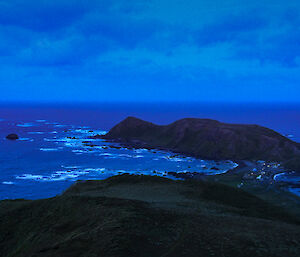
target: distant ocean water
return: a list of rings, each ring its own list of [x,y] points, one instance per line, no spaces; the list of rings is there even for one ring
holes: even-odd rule
[[[181,118],[192,117],[216,119],[223,122],[257,124],[269,127],[296,141],[300,142],[300,105],[272,105],[250,104],[246,105],[230,104],[152,103],[130,103],[107,104],[55,105],[43,105],[33,104],[29,105],[5,104],[0,105],[0,199],[8,199],[20,198],[35,199],[55,196],[63,191],[78,179],[103,179],[113,175],[125,173],[160,175],[160,176],[171,177],[167,172],[180,172],[195,171],[206,174],[212,174],[224,172],[235,165],[231,162],[217,162],[201,160],[179,156],[173,157],[172,153],[160,151],[136,150],[121,148],[110,148],[111,144],[100,140],[92,140],[87,137],[96,134],[103,134],[120,121],[128,116],[134,116],[160,124],[167,124]],[[21,138],[17,141],[9,141],[4,138],[8,133],[17,133]],[[284,179],[299,180],[299,176],[292,178],[280,177]],[[293,187],[293,192],[299,194],[298,187]],[[211,167],[219,167],[217,171]]]
[[[249,124],[258,124],[273,129],[282,134],[289,134],[293,136],[293,140],[300,142],[300,104],[270,104],[246,103],[242,104],[200,103],[104,103],[100,104],[22,104],[0,104],[0,118],[29,121],[40,119],[52,120],[63,123],[95,127],[108,130],[120,121],[128,116],[134,116],[159,124],[167,124],[181,118],[191,117],[215,119],[223,122]]]

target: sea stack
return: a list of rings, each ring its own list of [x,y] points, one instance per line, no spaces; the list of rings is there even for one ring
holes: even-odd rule
[[[16,134],[13,133],[8,135],[7,134],[6,139],[11,140],[15,140],[19,139],[19,136]]]

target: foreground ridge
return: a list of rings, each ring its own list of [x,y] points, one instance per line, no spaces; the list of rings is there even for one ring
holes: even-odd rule
[[[153,176],[121,175],[101,181],[81,181],[72,186],[63,194],[54,198],[33,201],[17,200],[0,201],[0,256],[29,257],[69,257],[99,256],[114,257],[156,256],[181,257],[212,256],[261,257],[265,256],[274,257],[292,257],[300,255],[300,221],[296,217],[282,209],[246,192],[220,184],[209,182],[185,181],[174,181],[164,178]]]

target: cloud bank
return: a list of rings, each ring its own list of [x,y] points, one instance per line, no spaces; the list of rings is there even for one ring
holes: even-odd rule
[[[300,5],[298,1],[269,0],[253,2],[232,0],[225,1],[142,0],[134,1],[116,0],[112,1],[96,0],[62,0],[42,1],[28,0],[0,0],[0,86],[3,92],[0,101],[188,101],[299,101],[300,83]]]

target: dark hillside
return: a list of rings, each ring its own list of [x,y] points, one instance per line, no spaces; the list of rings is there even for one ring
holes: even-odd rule
[[[7,257],[88,257],[92,256],[119,257],[153,256],[176,257],[220,256],[251,257],[256,256],[267,257],[294,257],[300,255],[300,228],[298,219],[282,209],[275,207],[260,199],[238,189],[234,189],[220,184],[189,181],[173,181],[158,177],[123,175],[100,181],[79,182],[70,188],[62,195],[54,198],[34,201],[0,201],[0,256]]]
[[[186,118],[165,126],[160,126],[132,117],[128,117],[110,130],[108,134],[103,137],[109,140],[114,140],[137,147],[161,148],[202,158],[211,159],[253,160],[270,160],[281,161],[290,159],[295,156],[300,156],[300,144],[293,141],[270,129],[256,125],[250,125],[228,124],[219,122],[214,120]]]

